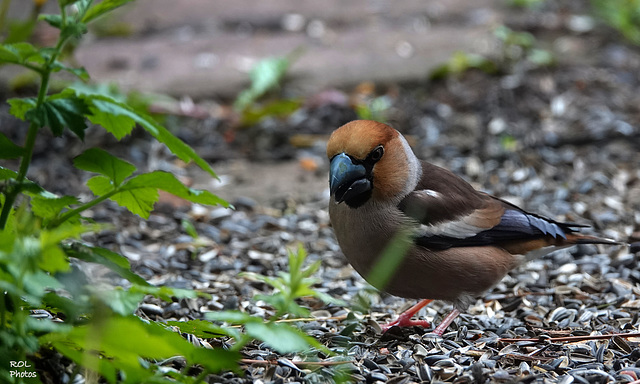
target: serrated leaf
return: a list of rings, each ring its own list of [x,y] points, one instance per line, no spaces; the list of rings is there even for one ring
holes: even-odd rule
[[[189,364],[201,364],[213,373],[225,369],[234,369],[240,356],[237,352],[197,348],[177,334],[153,322],[145,322],[134,316],[120,317],[122,316],[103,316],[88,325],[77,326],[68,332],[47,334],[39,339],[42,344],[49,344],[80,364],[89,365],[112,382],[116,382],[115,372],[119,370],[126,374],[126,382],[150,382],[146,380],[155,374],[153,369],[147,369],[140,358],[159,360],[174,356],[184,356]],[[95,351],[95,354],[81,353],[77,351]]]
[[[87,11],[82,20],[82,22],[87,23],[127,3],[134,0],[104,0],[101,2],[96,4]]]
[[[22,64],[27,62],[31,58],[40,54],[40,51],[32,45],[28,43],[20,42],[22,43],[8,44],[0,44],[0,64],[5,63]]]
[[[59,215],[60,212],[65,208],[69,207],[70,205],[80,203],[76,197],[67,195],[60,197],[54,195],[50,196],[41,194],[31,197],[31,205],[33,213],[40,217],[47,219],[52,219]]]
[[[157,188],[194,203],[210,205],[220,205],[226,207],[230,206],[227,202],[206,190],[199,190],[190,188],[181,183],[173,174],[162,171],[156,171],[139,175],[129,180],[121,189],[126,190],[147,187]]]
[[[114,252],[108,250],[104,248],[84,246],[79,244],[72,244],[70,245],[64,245],[63,248],[67,255],[84,261],[103,265],[115,272],[120,276],[133,283],[144,286],[150,284],[143,279],[143,278],[131,271],[129,262],[127,258]]]
[[[62,27],[62,19],[61,15],[55,14],[43,14],[38,17],[39,20],[42,20],[46,22],[53,27],[59,29]]]
[[[2,133],[0,133],[0,159],[12,159],[17,158],[22,156],[24,152],[24,149],[14,143]]]
[[[27,113],[31,110],[35,108],[36,104],[36,98],[13,98],[6,101],[10,104],[10,113],[20,119],[25,120]]]
[[[116,194],[109,198],[114,201],[119,205],[126,208],[131,212],[145,219],[148,219],[153,207],[159,198],[159,194],[157,188],[143,187],[126,190]]]
[[[84,81],[89,81],[90,77],[88,73],[84,67],[74,68],[68,66],[61,62],[56,60],[51,66],[53,71],[57,72],[62,70],[72,74]]]
[[[86,171],[98,173],[106,176],[113,181],[114,186],[118,186],[137,169],[136,167],[130,163],[120,159],[99,148],[91,148],[74,158],[73,162],[75,167]]]
[[[62,272],[70,270],[70,265],[68,261],[65,253],[61,250],[57,244],[50,244],[45,247],[43,246],[42,252],[42,256],[38,265],[41,269],[50,273]]]
[[[59,97],[51,97],[43,103],[44,115],[45,118],[44,125],[50,127],[55,136],[59,136],[62,134],[64,127],[67,127],[81,139],[84,140],[84,132],[87,127],[85,119],[85,115],[89,113],[87,106],[82,99],[72,96],[59,95]]]
[[[70,37],[75,37],[73,38],[80,39],[87,31],[87,27],[85,23],[79,22],[69,22],[63,27],[60,33],[60,39],[65,40]]]
[[[15,179],[17,176],[17,172],[14,171],[0,166],[0,180],[2,180]]]
[[[189,146],[169,132],[166,128],[159,124],[151,117],[143,113],[138,112],[124,103],[118,101],[111,97],[98,93],[97,91],[80,86],[73,86],[68,89],[74,92],[79,97],[83,98],[88,105],[92,105],[104,112],[110,113],[116,116],[126,116],[137,123],[159,141],[166,145],[172,153],[185,162],[193,161],[201,168],[213,176],[217,177],[210,165],[203,159]],[[101,101],[104,103],[95,103],[95,101]],[[108,106],[108,110],[103,109]]]
[[[114,191],[115,187],[112,182],[108,177],[102,176],[96,176],[89,179],[86,184],[95,196],[101,196]]]
[[[130,134],[136,123],[134,119],[129,116],[122,114],[118,107],[111,103],[95,99],[97,100],[93,100],[93,104],[90,108],[91,113],[88,117],[91,122],[95,124],[100,125],[113,135],[116,139],[120,140],[124,137]]]
[[[100,300],[113,311],[118,314],[124,316],[130,315],[134,313],[144,298],[145,294],[138,292],[133,292],[129,290],[125,290],[119,287],[110,290],[98,289],[92,289],[89,287],[92,291],[93,295]]]

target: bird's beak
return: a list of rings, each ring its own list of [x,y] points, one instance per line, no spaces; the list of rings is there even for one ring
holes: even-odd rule
[[[340,203],[370,190],[371,190],[371,182],[368,178],[366,168],[361,164],[354,164],[351,158],[344,153],[340,153],[332,158],[330,166],[330,193],[334,196],[336,203]]]

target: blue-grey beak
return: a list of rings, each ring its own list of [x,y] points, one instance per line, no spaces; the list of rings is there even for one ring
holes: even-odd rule
[[[330,166],[330,192],[334,197],[337,204],[350,199],[363,193],[371,190],[371,182],[367,176],[367,169],[361,164],[355,164],[350,157],[343,153],[340,153],[332,158]]]

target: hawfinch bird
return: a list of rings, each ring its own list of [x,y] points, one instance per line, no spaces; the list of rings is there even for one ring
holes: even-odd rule
[[[577,234],[575,229],[581,225],[558,222],[529,212],[498,198],[476,190],[464,180],[447,170],[420,160],[415,156],[405,138],[396,130],[384,124],[372,121],[353,121],[334,131],[327,144],[327,155],[330,160],[330,220],[342,251],[355,270],[378,289],[403,298],[424,299],[392,322],[383,326],[385,330],[392,326],[429,325],[423,321],[412,321],[411,317],[434,298],[454,303],[454,309],[433,332],[441,335],[457,315],[468,306],[470,300],[494,286],[512,269],[529,258],[541,255],[555,249],[576,244],[618,244],[610,240]]]

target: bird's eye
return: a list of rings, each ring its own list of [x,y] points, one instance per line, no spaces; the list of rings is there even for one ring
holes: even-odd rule
[[[384,153],[384,151],[383,146],[379,145],[381,146],[376,147],[370,154],[369,156],[372,161],[375,162],[379,161],[382,157]]]

